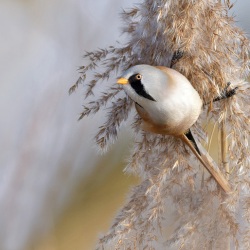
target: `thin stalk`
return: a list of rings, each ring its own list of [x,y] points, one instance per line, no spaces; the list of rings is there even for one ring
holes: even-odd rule
[[[225,170],[226,174],[226,178],[227,180],[229,179],[229,175],[230,171],[229,170],[228,153],[228,144],[226,128],[226,122],[225,117],[226,119],[226,112],[228,111],[225,111],[224,116],[222,120],[220,129],[221,143],[221,158],[222,164]]]
[[[226,123],[226,118],[227,110],[225,110],[221,124],[220,129],[220,135],[221,155],[221,161],[226,173],[225,179],[226,178],[228,181],[229,177],[229,171],[228,154],[228,142],[227,138]],[[225,245],[225,249],[228,250],[230,250],[230,236],[228,236],[228,238],[227,245]]]

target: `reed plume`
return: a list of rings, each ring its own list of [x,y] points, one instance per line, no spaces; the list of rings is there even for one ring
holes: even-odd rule
[[[135,113],[131,126],[134,133],[134,146],[125,171],[140,176],[142,182],[133,189],[125,206],[121,209],[109,231],[99,239],[97,249],[230,249],[230,246],[239,249],[249,249],[250,235],[249,225],[250,215],[250,157],[249,143],[250,125],[250,86],[245,80],[249,73],[249,41],[243,31],[235,25],[234,18],[229,15],[229,11],[233,6],[229,0],[145,0],[141,3],[122,13],[123,31],[128,42],[123,46],[119,45],[86,53],[85,56],[90,64],[80,68],[80,78],[70,90],[72,93],[82,82],[85,95],[84,108],[79,119],[102,110],[107,114],[106,119],[95,137],[96,144],[105,150],[116,138],[121,126],[128,119],[134,104],[115,82],[115,78],[122,71],[133,65],[140,64],[171,66],[188,78],[205,103],[209,103],[223,92],[229,82],[231,88],[238,87],[236,96],[205,106],[203,112],[197,122],[191,129],[198,140],[209,141],[209,136],[204,129],[204,125],[209,121],[214,123],[221,131],[218,142],[221,146],[218,164],[221,170],[227,177],[233,190],[231,194],[225,195],[217,186],[214,180],[207,175],[201,176],[202,168],[198,168],[199,163],[178,138],[147,133],[140,129],[141,119]],[[99,86],[104,80],[105,91],[101,92]],[[171,221],[172,216],[177,219]]]

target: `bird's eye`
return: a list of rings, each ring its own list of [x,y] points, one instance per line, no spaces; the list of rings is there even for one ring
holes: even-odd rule
[[[142,75],[138,74],[137,74],[135,78],[137,79],[135,80],[141,80],[142,79]]]

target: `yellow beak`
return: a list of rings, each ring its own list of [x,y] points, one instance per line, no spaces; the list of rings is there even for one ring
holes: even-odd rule
[[[127,84],[128,83],[128,79],[124,78],[119,78],[117,81],[118,84]]]

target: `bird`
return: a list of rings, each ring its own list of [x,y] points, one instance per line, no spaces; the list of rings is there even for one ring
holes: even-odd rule
[[[142,119],[142,129],[151,133],[174,136],[181,139],[191,150],[201,163],[209,172],[217,182],[222,189],[227,193],[231,192],[230,185],[204,148],[203,148],[199,142],[195,141],[190,129],[197,120],[202,110],[203,103],[198,93],[186,77],[174,69],[163,66],[154,66],[143,64],[133,66],[124,71],[122,75],[118,78],[117,83],[122,85],[124,90],[130,98],[134,101],[136,110],[139,115]]]

